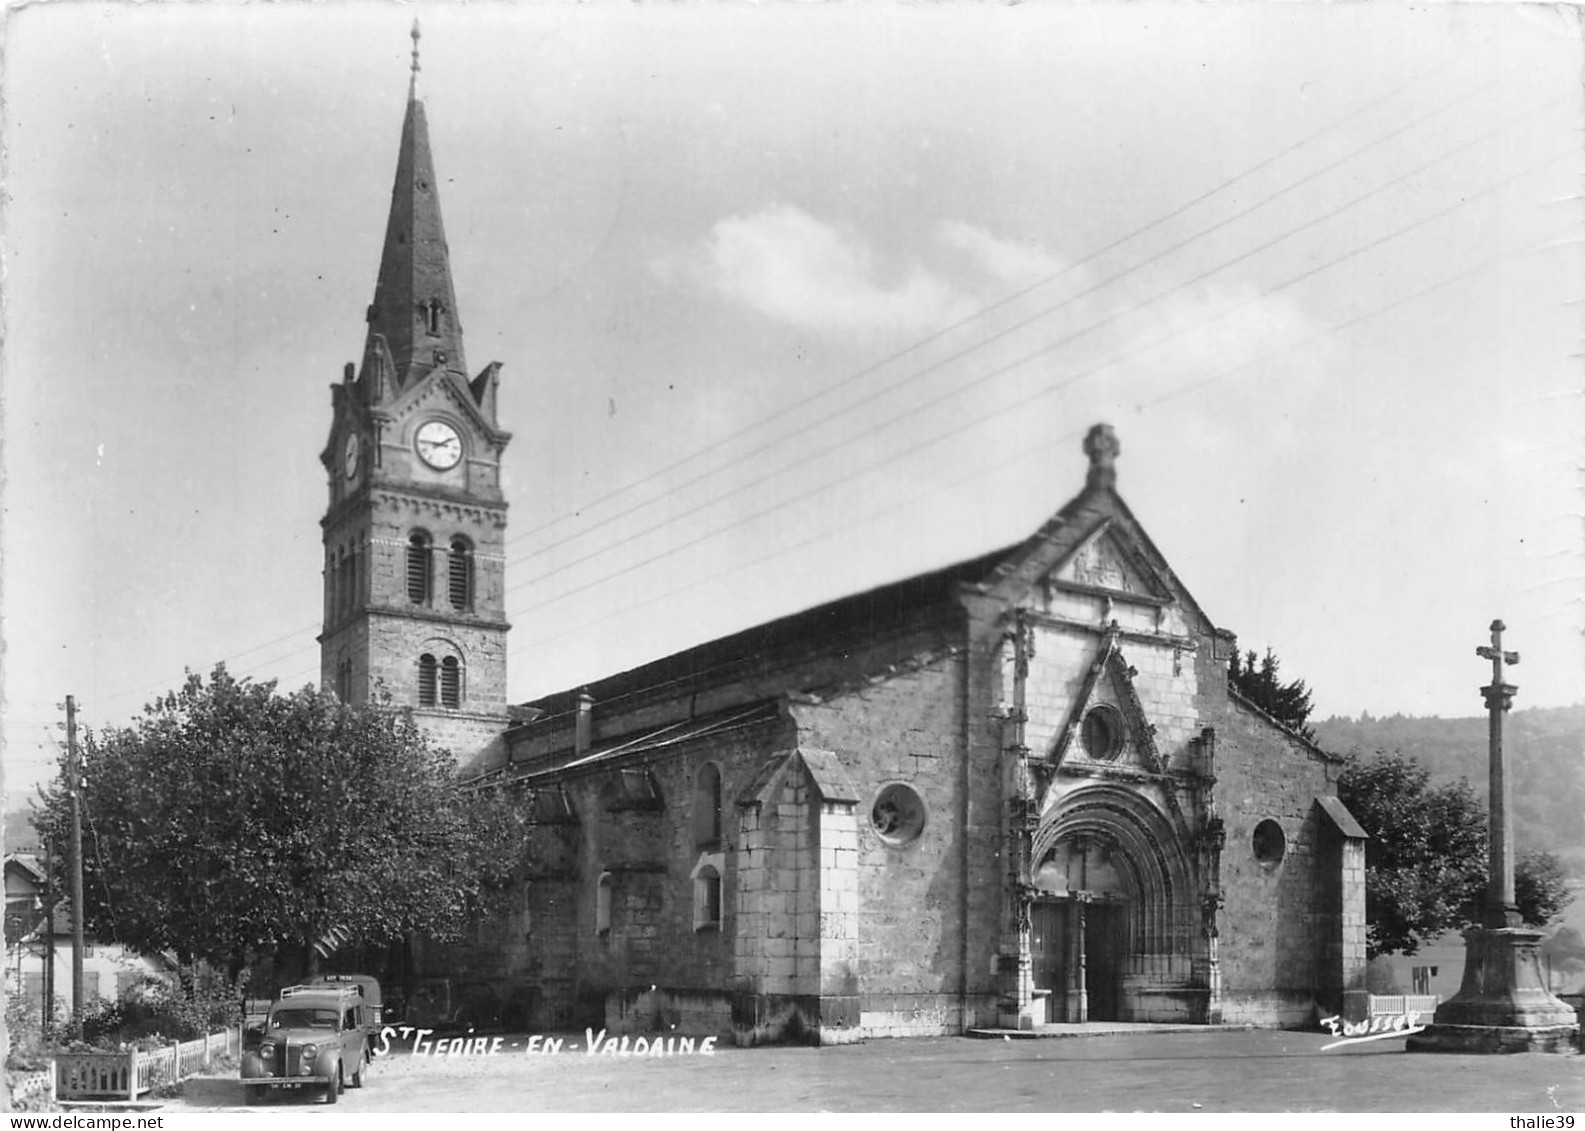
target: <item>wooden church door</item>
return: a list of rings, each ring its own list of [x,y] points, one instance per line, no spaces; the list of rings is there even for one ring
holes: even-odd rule
[[[1030,939],[1032,978],[1035,989],[1047,991],[1050,1010],[1047,1020],[1064,1021],[1067,980],[1067,957],[1070,944],[1068,925],[1068,904],[1039,900],[1031,905],[1031,924]]]
[[[1088,1000],[1088,1019],[1092,1021],[1108,1021],[1121,1020],[1120,1001],[1123,949],[1125,944],[1124,921],[1125,906],[1121,904],[1093,903],[1085,909],[1086,984]]]

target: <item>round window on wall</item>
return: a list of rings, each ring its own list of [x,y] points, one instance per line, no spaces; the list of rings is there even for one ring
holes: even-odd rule
[[[1252,833],[1252,849],[1257,862],[1268,867],[1273,867],[1281,862],[1285,854],[1286,846],[1286,837],[1279,823],[1271,819],[1265,819],[1258,824]]]
[[[1111,706],[1101,705],[1091,709],[1083,719],[1081,736],[1085,753],[1090,759],[1098,761],[1113,761],[1121,754],[1123,746],[1123,723],[1121,715]]]
[[[925,807],[918,793],[910,786],[900,783],[893,783],[883,787],[877,794],[871,812],[872,825],[882,840],[891,845],[904,845],[919,839],[925,824]]]

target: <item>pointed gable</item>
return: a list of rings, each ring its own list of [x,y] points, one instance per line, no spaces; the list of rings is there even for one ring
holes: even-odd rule
[[[983,590],[1011,604],[1038,607],[1053,614],[1075,616],[1103,624],[1113,619],[1116,606],[1134,606],[1134,623],[1175,621],[1180,632],[1192,626],[1207,632],[1216,631],[1116,491],[1115,460],[1121,449],[1111,426],[1100,423],[1089,430],[1083,447],[1091,463],[1084,490],[996,564],[982,584]],[[1080,603],[1099,607],[1100,615],[1075,612]],[[1063,601],[1063,594],[1086,599],[1082,602]]]
[[[1051,752],[1050,761],[1059,767],[1072,751],[1088,762],[1133,765],[1152,773],[1164,772],[1163,762],[1155,738],[1156,728],[1149,722],[1132,681],[1137,673],[1124,659],[1115,623],[1104,637]]]
[[[1102,520],[1047,576],[1048,582],[1079,589],[1098,590],[1156,600],[1171,600],[1171,595],[1163,582],[1127,541],[1112,529],[1113,521]]]

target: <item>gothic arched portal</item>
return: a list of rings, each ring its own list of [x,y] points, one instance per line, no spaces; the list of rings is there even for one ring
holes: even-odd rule
[[[1164,1013],[1194,1014],[1193,953],[1199,943],[1193,875],[1187,850],[1170,819],[1141,793],[1114,783],[1085,786],[1066,795],[1043,819],[1033,838],[1031,885],[1037,893],[1031,908],[1030,952],[1035,988],[1050,994],[1050,1017],[1056,1021],[1148,1020]]]

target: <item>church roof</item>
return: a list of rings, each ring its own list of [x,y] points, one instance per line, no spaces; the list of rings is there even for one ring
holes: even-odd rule
[[[1120,448],[1110,427],[1098,424],[1087,436],[1083,447],[1091,463],[1084,489],[1029,537],[1013,545],[824,604],[710,641],[592,683],[547,695],[518,709],[525,721],[509,730],[509,744],[532,733],[542,736],[569,729],[581,696],[588,696],[602,720],[629,713],[630,724],[660,701],[682,702],[699,715],[788,694],[813,693],[842,680],[830,661],[841,660],[848,673],[895,668],[899,655],[945,655],[961,644],[961,594],[965,586],[1015,602],[1088,541],[1111,530],[1117,547],[1126,547],[1139,586],[1126,596],[1158,604],[1181,603],[1189,620],[1206,631],[1231,636],[1212,626],[1116,493],[1115,459]]]
[[[680,695],[701,684],[779,676],[799,653],[855,652],[879,635],[916,628],[928,632],[928,610],[937,610],[952,598],[959,585],[979,583],[1014,547],[1005,547],[994,552],[827,603],[710,641],[578,688],[572,688],[534,700],[529,706],[544,712],[535,721],[548,721],[574,712],[579,695],[586,691],[600,708],[619,704],[649,691],[667,687]],[[765,695],[797,689],[784,684],[765,688]]]

